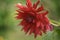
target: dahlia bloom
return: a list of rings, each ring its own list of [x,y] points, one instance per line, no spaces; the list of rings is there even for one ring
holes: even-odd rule
[[[23,5],[19,3],[18,5],[17,3],[17,7],[20,8],[16,11],[18,12],[17,19],[22,19],[21,23],[18,25],[22,25],[23,28],[21,29],[24,30],[25,34],[26,33],[32,34],[33,32],[35,39],[37,36],[38,35],[42,35],[42,33],[46,33],[49,29],[51,31],[53,29],[52,25],[51,25],[49,20],[48,19],[46,15],[48,14],[48,11],[44,9],[43,5],[41,3],[41,6],[39,8],[38,5],[40,2],[40,0],[39,0],[35,3],[33,4],[32,5],[31,0],[26,0],[26,6],[21,6]]]

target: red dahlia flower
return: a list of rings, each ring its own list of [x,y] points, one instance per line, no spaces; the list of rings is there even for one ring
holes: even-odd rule
[[[43,11],[45,10],[42,4],[40,7],[37,7],[40,2],[39,0],[35,3],[33,5],[30,0],[26,0],[26,6],[22,6],[20,3],[16,5],[18,6],[16,7],[20,8],[16,11],[18,12],[17,19],[22,19],[22,22],[19,24],[23,26],[22,31],[23,29],[26,33],[29,32],[29,34],[33,33],[35,38],[38,36],[36,35],[42,35],[42,33],[46,33],[48,29],[49,30],[52,30],[52,27],[46,15],[48,14],[48,11]]]

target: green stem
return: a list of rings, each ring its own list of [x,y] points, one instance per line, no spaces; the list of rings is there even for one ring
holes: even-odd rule
[[[60,23],[54,20],[50,20],[52,25],[57,26],[55,27],[60,27]]]

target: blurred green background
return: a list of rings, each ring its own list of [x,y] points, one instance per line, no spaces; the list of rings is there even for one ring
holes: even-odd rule
[[[21,20],[16,20],[16,18],[15,17],[17,12],[15,11],[17,10],[16,5],[18,3],[22,3],[24,6],[26,2],[26,0],[0,0],[0,40],[55,40],[60,40],[60,4],[60,0],[41,0],[41,2],[44,6],[46,10],[47,9],[49,12],[48,16],[51,22],[52,22],[57,25],[59,25],[59,26],[55,26],[54,24],[54,30],[50,32],[47,32],[47,34],[43,34],[42,36],[39,36],[35,39],[34,39],[33,34],[31,35],[24,35],[26,34],[22,31],[20,31],[21,29],[20,25],[19,27],[18,25],[20,21]],[[38,0],[31,0],[33,3],[37,1]]]

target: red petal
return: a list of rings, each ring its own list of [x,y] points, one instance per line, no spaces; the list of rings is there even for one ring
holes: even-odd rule
[[[44,31],[42,32],[46,34],[46,30],[42,30]]]
[[[40,25],[40,30],[44,30],[44,26],[41,22]]]
[[[30,25],[27,24],[27,25],[24,26],[23,29],[26,33],[26,35],[29,30],[30,28]]]
[[[28,8],[23,6],[20,4],[20,3],[16,5],[21,11],[30,11]]]
[[[46,26],[44,26],[44,30],[42,30],[44,34],[45,32],[46,34]]]
[[[42,35],[42,32],[40,30],[39,34]]]
[[[46,11],[41,14],[46,15],[48,14],[48,11]]]
[[[22,13],[23,14],[24,13],[18,10],[16,10],[18,13],[16,17],[18,19],[22,19],[23,17]]]
[[[49,25],[46,25],[46,31],[50,30],[50,29]]]
[[[50,26],[50,31],[52,31],[53,30],[53,26],[51,24]]]
[[[33,8],[35,8],[36,9],[38,4],[40,3],[40,0],[37,1],[37,2],[33,4]]]
[[[33,33],[35,27],[33,25],[30,30],[29,34]]]
[[[44,18],[45,24],[49,24],[49,19],[45,16]]]
[[[15,17],[18,19],[22,19],[23,18],[22,15],[20,15],[20,14]]]
[[[35,37],[34,35],[35,39],[39,33],[40,35],[39,31],[40,32],[38,28],[36,27],[34,31]]]
[[[19,15],[15,17],[18,19],[22,19],[22,16]]]
[[[37,10],[37,12],[43,11],[41,10],[44,10],[44,8],[42,4],[41,7],[40,6]]]
[[[37,21],[36,23],[36,27],[39,27],[40,25],[40,21]]]
[[[23,19],[19,25],[25,26],[27,24],[25,20],[24,21]]]
[[[26,0],[27,2],[27,7],[31,8],[32,6],[31,0]]]

